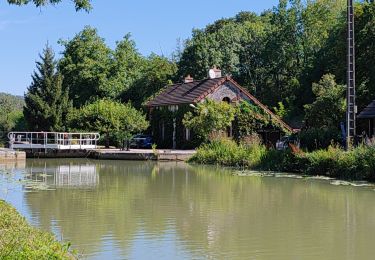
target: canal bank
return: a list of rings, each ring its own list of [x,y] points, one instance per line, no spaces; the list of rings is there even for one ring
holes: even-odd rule
[[[22,151],[17,151],[10,149],[4,148],[0,148],[0,162],[5,161],[14,161],[25,160],[26,158],[26,153]]]
[[[54,236],[51,233],[42,231],[29,225],[25,218],[20,215],[13,207],[6,202],[0,199],[0,259],[76,259],[76,257],[69,252],[69,244],[62,244],[55,240]]]
[[[195,154],[195,150],[168,150],[160,149],[156,150],[146,149],[132,149],[128,150],[112,149],[92,149],[88,150],[80,149],[56,150],[48,149],[50,150],[26,150],[26,158],[86,158],[102,160],[130,160],[143,161],[147,160],[162,161],[187,161]]]

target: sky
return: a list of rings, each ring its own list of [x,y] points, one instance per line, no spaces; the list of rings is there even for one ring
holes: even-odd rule
[[[109,47],[113,48],[116,41],[121,40],[127,33],[131,33],[133,39],[136,43],[139,52],[146,56],[153,52],[160,55],[170,56],[177,46],[177,39],[183,40],[190,37],[193,28],[202,28],[218,19],[232,17],[241,11],[251,11],[259,13],[276,5],[278,0],[191,0],[187,1],[169,0],[96,0],[92,1],[93,10],[89,13],[83,11],[75,12],[73,1],[63,0],[59,5],[40,8],[31,5],[19,7],[7,4],[7,0],[0,0],[0,91],[17,95],[23,95],[26,91],[31,82],[31,75],[35,69],[35,61],[38,60],[38,55],[48,42],[54,49],[58,58],[63,48],[57,43],[59,39],[70,40],[87,25],[97,28],[100,36],[104,38]]]

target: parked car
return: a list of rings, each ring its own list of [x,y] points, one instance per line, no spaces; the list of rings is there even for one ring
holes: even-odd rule
[[[296,136],[292,135],[293,136],[285,136],[281,138],[281,139],[276,142],[276,149],[279,150],[284,150],[288,148],[289,146],[289,144],[293,144],[299,148],[300,147],[300,143]]]
[[[130,141],[130,148],[151,148],[153,143],[153,138],[149,135],[142,134],[138,134],[134,136],[133,137]]]

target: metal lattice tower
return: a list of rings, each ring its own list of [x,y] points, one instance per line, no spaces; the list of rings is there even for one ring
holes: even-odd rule
[[[356,119],[355,88],[355,48],[354,25],[354,11],[353,0],[348,0],[347,5],[348,12],[347,13],[347,24],[348,28],[347,45],[348,52],[347,59],[347,104],[346,127],[346,136],[347,148],[349,148],[356,134]]]

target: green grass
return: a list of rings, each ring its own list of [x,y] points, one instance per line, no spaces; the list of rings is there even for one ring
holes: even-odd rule
[[[284,151],[268,150],[262,145],[258,144],[248,145],[237,144],[233,141],[225,139],[223,140],[217,140],[203,145],[198,149],[196,154],[191,158],[190,162],[205,164],[215,164],[227,166],[243,167],[247,169],[292,172],[309,175],[322,175],[340,179],[351,180],[358,180],[375,181],[375,147],[360,146],[348,152],[336,147],[331,146],[327,149],[304,153],[297,154],[293,154],[289,151]]]
[[[62,244],[55,240],[54,236],[49,233],[41,231],[29,225],[25,219],[14,208],[4,201],[0,199],[0,259],[77,259],[69,251],[69,244]]]
[[[203,144],[200,148],[198,148],[197,152],[189,161],[198,163],[207,164],[217,164],[226,166],[249,167],[254,167],[259,164],[262,157],[266,151],[265,147],[257,144],[251,145],[245,145],[241,144],[239,145],[235,142],[231,140],[227,139],[222,139],[218,140],[215,140],[207,144]]]

